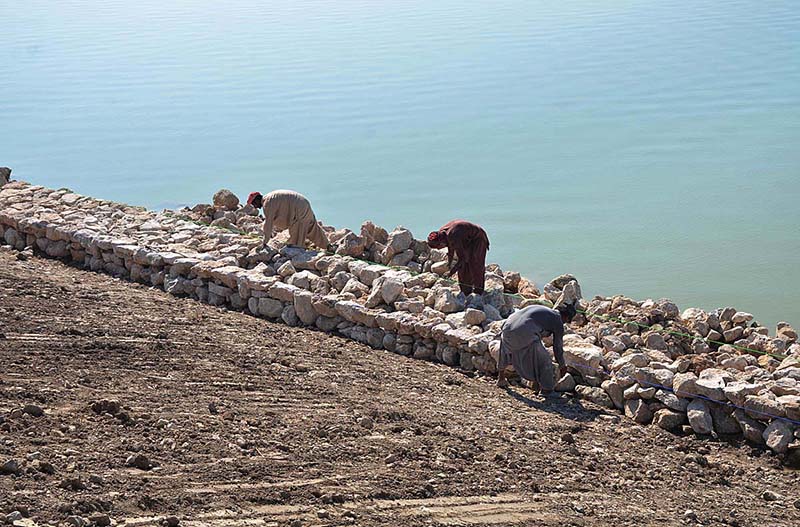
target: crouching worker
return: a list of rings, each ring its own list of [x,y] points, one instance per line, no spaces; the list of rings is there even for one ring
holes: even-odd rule
[[[258,209],[263,207],[265,221],[263,227],[264,239],[263,244],[265,248],[277,230],[278,232],[288,229],[290,236],[287,244],[304,248],[307,240],[311,241],[317,248],[324,250],[328,249],[329,243],[327,236],[318,223],[308,200],[302,195],[296,192],[288,190],[276,190],[263,197],[260,192],[254,192],[249,195],[247,203]]]
[[[461,290],[466,296],[473,292],[483,295],[485,283],[485,262],[486,254],[489,249],[489,239],[484,229],[478,225],[462,220],[454,220],[441,227],[438,231],[431,232],[428,237],[428,245],[433,248],[439,249],[447,247],[448,251],[448,278],[458,272],[458,279]],[[453,265],[454,255],[459,260]]]
[[[498,387],[508,386],[506,369],[512,365],[519,376],[533,383],[534,390],[540,390],[544,396],[552,395],[556,381],[552,357],[542,343],[543,338],[549,335],[553,336],[553,354],[559,366],[559,373],[561,377],[567,372],[563,354],[563,346],[564,324],[572,321],[576,314],[575,305],[563,305],[553,309],[543,306],[533,305],[514,312],[506,321],[502,329],[498,365]]]

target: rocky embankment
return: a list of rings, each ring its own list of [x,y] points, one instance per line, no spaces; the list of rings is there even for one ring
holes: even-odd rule
[[[333,254],[282,246],[261,250],[260,221],[252,207],[240,207],[236,195],[220,190],[213,203],[179,211],[153,212],[140,208],[13,181],[0,189],[0,238],[21,255],[36,253],[73,262],[78,266],[161,288],[169,293],[297,326],[311,326],[389,351],[489,375],[496,373],[496,354],[502,321],[515,309],[533,303],[578,302],[581,310],[565,340],[565,354],[572,371],[558,382],[559,390],[577,392],[581,397],[622,412],[641,424],[651,423],[677,433],[745,437],[748,441],[771,448],[790,466],[800,465],[800,348],[795,331],[786,323],[779,324],[774,336],[747,313],[729,307],[711,312],[691,308],[682,312],[669,300],[636,301],[622,296],[581,299],[579,284],[572,275],[562,275],[540,288],[527,279],[493,264],[487,267],[486,295],[463,297],[455,283],[442,277],[446,269],[446,251],[432,249],[401,226],[390,232],[367,221],[358,233],[325,227],[337,251]]]

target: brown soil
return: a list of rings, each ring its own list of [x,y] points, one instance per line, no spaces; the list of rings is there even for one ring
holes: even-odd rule
[[[38,523],[64,523],[71,514],[89,518],[105,512],[115,523],[157,525],[166,516],[179,516],[182,525],[511,525],[800,525],[800,474],[781,467],[771,454],[745,445],[672,435],[655,427],[644,427],[575,399],[547,402],[526,389],[497,390],[492,379],[468,377],[442,365],[413,360],[315,331],[294,328],[176,298],[155,290],[36,258],[18,262],[13,253],[0,251],[0,463],[16,459],[21,471],[0,476],[0,513],[21,509]],[[123,407],[112,414],[94,412],[92,402],[117,400]],[[126,465],[127,459],[141,453],[154,467],[147,470]],[[45,414],[37,417],[18,411],[29,403],[42,407]],[[775,492],[777,501],[764,500],[765,490]]]

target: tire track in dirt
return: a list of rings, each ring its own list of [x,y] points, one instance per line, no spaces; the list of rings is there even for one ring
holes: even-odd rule
[[[446,367],[405,358],[317,332],[291,328],[170,296],[158,291],[38,259],[20,262],[0,252],[0,340],[0,458],[19,459],[24,470],[17,476],[0,476],[0,513],[23,507],[39,522],[63,523],[68,515],[89,516],[101,509],[118,523],[152,525],[168,514],[181,516],[183,525],[314,525],[578,525],[684,525],[688,509],[705,525],[785,526],[800,524],[798,475],[781,468],[769,455],[746,446],[672,435],[651,427],[641,427],[574,399],[546,403],[526,389],[497,390],[490,379],[465,377]],[[129,420],[93,413],[92,401],[118,399]],[[143,453],[156,465],[148,471],[126,466],[127,457]],[[45,409],[42,418],[13,413],[31,402]],[[54,475],[34,471],[31,455],[53,464]],[[86,488],[62,488],[63,481],[78,478]],[[780,496],[774,503],[761,498],[766,489]]]

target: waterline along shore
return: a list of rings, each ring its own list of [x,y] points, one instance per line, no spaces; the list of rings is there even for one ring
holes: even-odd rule
[[[639,423],[655,425],[674,433],[738,437],[770,449],[787,465],[800,466],[800,348],[794,328],[780,323],[774,332],[758,324],[749,313],[728,306],[711,312],[690,308],[682,311],[669,299],[639,301],[620,296],[582,299],[578,279],[565,273],[540,287],[518,274],[490,263],[486,270],[486,294],[465,297],[454,282],[445,279],[446,252],[432,249],[402,226],[390,231],[366,221],[359,233],[324,227],[335,249],[334,254],[283,246],[261,249],[260,221],[252,207],[242,207],[231,193],[219,193],[214,204],[199,205],[191,209],[157,212],[21,182],[11,182],[0,188],[0,239],[22,255],[35,253],[68,261],[78,266],[162,289],[171,294],[295,326],[311,327],[401,355],[445,364],[478,375],[495,375],[499,334],[504,320],[514,309],[531,304],[577,303],[581,311],[565,338],[565,356],[571,372],[558,381],[558,389],[620,412]]]

